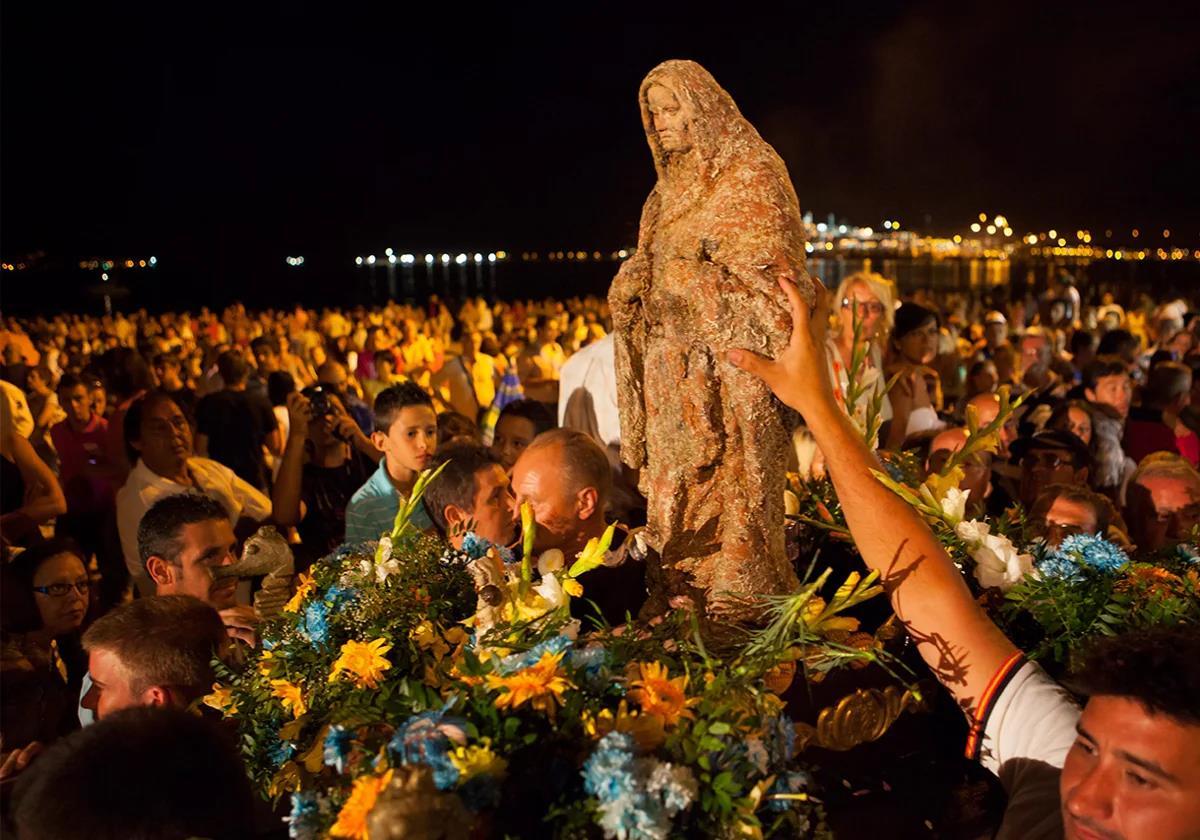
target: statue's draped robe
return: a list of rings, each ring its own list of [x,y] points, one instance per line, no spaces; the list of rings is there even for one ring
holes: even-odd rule
[[[777,280],[784,273],[795,278],[806,296],[810,293],[799,207],[782,161],[740,114],[732,100],[698,64],[672,60],[649,73],[640,91],[643,119],[660,179],[644,205],[637,252],[623,265],[609,294],[614,322],[623,461],[640,470],[640,488],[648,500],[648,541],[660,559],[650,567],[651,610],[663,608],[670,595],[698,596],[711,612],[722,612],[722,593],[780,593],[796,589],[797,579],[784,551],[783,494],[794,414],[780,404],[761,381],[726,362],[726,350],[739,347],[774,357],[788,344],[792,320]],[[692,105],[692,162],[680,168],[664,158],[646,106],[646,90],[659,83]]]

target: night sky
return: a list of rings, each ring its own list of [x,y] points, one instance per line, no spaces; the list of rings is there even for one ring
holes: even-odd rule
[[[669,5],[672,14],[599,3],[595,12],[476,12],[467,4],[428,4],[448,12],[416,19],[394,3],[389,11],[303,11],[294,2],[248,13],[248,3],[219,12],[212,4],[160,4],[141,13],[112,10],[106,3],[70,12],[51,2],[3,4],[1,249],[9,258],[36,249],[67,255],[161,254],[175,260],[275,260],[293,252],[338,261],[391,246],[410,251],[548,248],[614,249],[635,241],[637,216],[654,176],[634,100],[641,76],[663,58],[693,58],[709,69],[788,164],[803,209],[878,226],[885,217],[938,232],[962,231],[978,212],[1005,213],[1019,233],[1053,227],[1176,229],[1179,244],[1200,243],[1200,28],[1189,7],[1041,3],[829,3],[758,4]]]

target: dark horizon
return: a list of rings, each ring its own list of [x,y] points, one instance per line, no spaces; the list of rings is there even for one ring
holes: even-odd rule
[[[1189,13],[1127,16],[1127,6],[1044,9],[1032,2],[1011,3],[1004,14],[939,1],[700,19],[676,26],[641,12],[504,17],[495,12],[420,22],[379,12],[308,17],[287,6],[202,19],[160,8],[144,14],[7,7],[3,10],[2,249],[7,258],[38,250],[65,257],[151,255],[237,274],[293,253],[327,263],[381,250],[612,249],[634,243],[639,209],[654,177],[635,102],[638,81],[664,58],[691,57],[708,68],[787,163],[803,210],[876,226],[886,217],[936,232],[963,230],[979,212],[1004,213],[1019,233],[1050,228],[1173,230],[1177,244],[1200,247],[1200,169],[1194,147],[1200,123],[1200,41]]]

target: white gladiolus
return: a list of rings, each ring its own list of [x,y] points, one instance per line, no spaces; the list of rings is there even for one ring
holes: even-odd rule
[[[960,521],[955,529],[956,534],[967,543],[973,545],[977,545],[983,542],[984,538],[990,534],[990,527],[988,523],[973,519],[968,521]]]
[[[556,609],[567,602],[567,597],[557,577],[551,573],[544,576],[539,584],[534,589],[545,601],[549,609]]]
[[[964,516],[970,490],[964,490],[954,487],[950,487],[946,491],[940,503],[943,512],[949,521],[955,524],[959,524]]]
[[[985,535],[980,545],[971,552],[975,563],[975,575],[980,585],[986,588],[994,587],[1006,591],[1024,578],[1032,568],[1033,560],[1031,555],[1019,553],[1008,538],[998,535]]]

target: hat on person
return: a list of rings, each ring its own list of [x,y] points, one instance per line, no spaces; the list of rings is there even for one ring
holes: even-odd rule
[[[1073,433],[1065,430],[1045,430],[1028,437],[1023,437],[1014,442],[1010,448],[1016,462],[1020,463],[1030,452],[1042,450],[1069,450],[1077,467],[1091,466],[1092,460],[1091,452],[1081,439]]]
[[[1007,319],[1004,314],[996,310],[992,310],[987,313],[984,319],[985,324],[999,323],[1000,324],[1007,324]]]
[[[892,333],[893,339],[899,339],[920,328],[932,320],[936,324],[940,325],[940,318],[937,312],[919,304],[910,302],[905,302],[897,308],[895,312]]]

